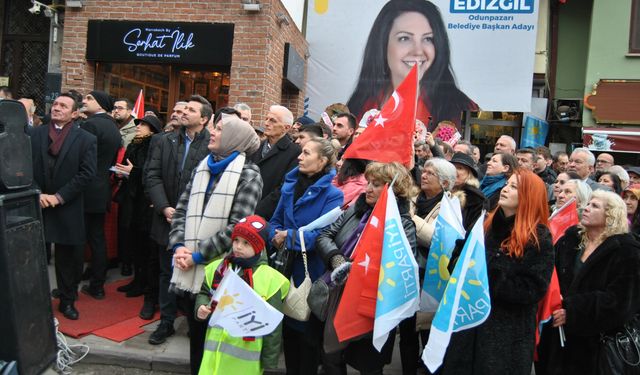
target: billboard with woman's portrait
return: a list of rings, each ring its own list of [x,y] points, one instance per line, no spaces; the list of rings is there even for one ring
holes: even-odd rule
[[[539,0],[310,0],[307,16],[307,37],[310,55],[308,67],[306,94],[308,98],[310,116],[317,118],[327,105],[337,102],[347,103],[351,112],[360,117],[369,109],[381,107],[416,63],[420,77],[418,118],[427,124],[430,118],[434,124],[444,121],[460,122],[460,113],[467,110],[510,111],[529,112],[531,98]]]

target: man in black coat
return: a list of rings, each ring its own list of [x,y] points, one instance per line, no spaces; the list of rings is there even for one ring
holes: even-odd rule
[[[206,126],[213,113],[210,103],[204,97],[193,95],[184,107],[176,105],[173,111],[172,117],[181,112],[179,122],[181,126],[178,131],[154,135],[151,142],[149,154],[145,167],[145,175],[144,180],[145,190],[151,201],[154,208],[151,226],[150,237],[157,244],[159,260],[159,300],[161,316],[161,322],[157,329],[150,335],[149,342],[155,345],[165,342],[167,337],[173,335],[174,331],[173,323],[176,317],[177,309],[175,294],[169,292],[169,284],[172,274],[172,249],[168,249],[169,234],[173,214],[179,198],[190,179],[193,170],[203,158],[209,154],[208,147],[210,136]]]
[[[97,169],[96,174],[85,193],[85,220],[87,241],[91,249],[91,274],[90,285],[82,287],[82,292],[87,294],[97,299],[105,298],[104,283],[106,279],[107,265],[107,255],[105,233],[104,234],[105,215],[110,206],[111,198],[110,168],[115,165],[116,157],[122,143],[122,139],[116,123],[110,114],[113,109],[113,102],[109,95],[101,91],[91,91],[83,100],[82,112],[89,117],[81,124],[82,128],[96,136],[97,140]]]
[[[293,116],[290,110],[283,106],[277,105],[271,105],[264,124],[266,140],[261,143],[260,148],[249,158],[259,167],[264,184],[262,192],[262,198],[256,208],[255,213],[269,220],[273,214],[280,198],[280,189],[288,172],[298,165],[297,159],[301,152],[301,148],[291,140],[287,134],[293,123]]]
[[[97,146],[95,136],[79,128],[74,121],[78,116],[78,106],[73,97],[67,94],[62,94],[54,101],[51,112],[51,122],[45,126],[34,128],[31,135],[34,185],[41,190],[40,199],[44,223],[45,239],[47,246],[55,242],[55,263],[57,286],[60,293],[60,302],[59,309],[66,318],[76,320],[80,316],[74,305],[82,269],[83,257],[83,246],[85,242],[84,219],[84,202],[83,193],[95,175]]]

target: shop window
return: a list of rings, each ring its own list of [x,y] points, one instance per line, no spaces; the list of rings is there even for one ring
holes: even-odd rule
[[[116,63],[98,63],[95,84],[96,89],[105,91],[116,98],[127,98],[134,103],[141,89],[143,90],[145,99],[145,110],[154,110],[164,116],[166,116],[168,105],[170,70],[170,66],[166,65],[114,64]]]
[[[520,133],[522,122],[522,113],[518,112],[494,112],[482,111],[480,112],[471,112],[465,122],[465,139],[469,139],[471,143],[479,147],[482,156],[493,152],[494,147],[497,140],[501,135],[508,135],[514,138],[519,145],[520,139]]]
[[[633,0],[632,3],[631,19],[630,26],[629,49],[629,53],[640,54],[640,0]]]
[[[211,103],[214,110],[223,107],[228,106],[228,102],[230,79],[229,73],[223,72],[211,72],[183,70],[179,72],[179,92],[178,97],[187,99],[190,95],[195,94],[203,96]]]

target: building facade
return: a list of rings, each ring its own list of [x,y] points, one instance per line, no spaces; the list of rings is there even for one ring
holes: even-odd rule
[[[47,73],[59,90],[43,90],[62,92],[73,88],[84,94],[93,89],[103,90],[115,97],[124,97],[135,100],[141,88],[144,92],[146,109],[152,109],[163,115],[171,111],[174,103],[196,93],[204,96],[217,108],[242,102],[252,107],[254,114],[254,123],[263,119],[270,105],[278,103],[289,107],[295,115],[301,114],[303,110],[305,72],[308,47],[303,35],[280,0],[264,0],[259,3],[248,0],[219,0],[127,1],[86,0],[48,5],[56,14],[56,22],[59,27],[49,55],[59,55],[59,60],[50,62]],[[43,100],[56,95],[45,92]],[[3,0],[8,6],[17,0]]]
[[[558,130],[555,141],[588,147],[597,152],[604,151],[616,153],[616,160],[625,163],[637,164],[640,151],[640,83],[640,0],[621,0],[612,2],[607,0],[563,1],[553,0],[552,16],[554,31],[552,39],[555,43],[551,51],[556,58],[550,60],[549,68],[552,73],[550,91],[554,105],[550,114],[550,119]]]

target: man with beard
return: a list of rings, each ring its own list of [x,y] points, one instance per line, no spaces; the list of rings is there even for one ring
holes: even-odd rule
[[[122,138],[122,147],[126,149],[135,136],[136,130],[136,126],[134,122],[134,117],[132,116],[133,104],[129,99],[124,98],[120,98],[115,101],[113,109],[113,117],[116,122]]]
[[[191,177],[192,171],[209,152],[207,148],[211,133],[205,128],[213,113],[211,105],[204,97],[193,95],[188,102],[178,102],[175,106],[169,122],[176,131],[154,135],[151,142],[149,153],[145,166],[144,186],[154,208],[150,232],[150,236],[157,248],[159,268],[159,280],[158,295],[161,317],[161,321],[156,330],[149,336],[149,343],[153,345],[162,344],[175,333],[173,324],[177,313],[176,295],[168,291],[172,272],[172,263],[173,251],[168,246],[171,224],[177,203]]]

